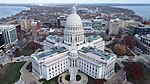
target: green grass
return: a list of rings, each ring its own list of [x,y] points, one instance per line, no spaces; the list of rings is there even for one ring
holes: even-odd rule
[[[25,62],[22,62],[18,63],[13,63],[5,65],[3,69],[2,70],[2,77],[0,79],[0,84],[12,84],[16,82],[18,81],[16,80],[19,80],[21,74],[20,71],[21,67],[23,66]]]
[[[66,75],[65,78],[65,80],[70,81],[70,75]]]
[[[87,75],[86,75],[88,78],[88,83],[86,84],[93,84],[93,81],[96,80],[91,77]]]
[[[115,63],[115,72],[118,72],[121,68],[118,63]]]
[[[113,41],[112,43],[111,43],[107,45],[106,46],[106,47],[111,49],[114,45]]]
[[[111,51],[107,50],[103,50],[106,52],[111,53]]]
[[[76,75],[76,79],[77,81],[81,80],[81,76],[80,75]]]
[[[134,56],[134,54],[128,49],[127,48],[125,55],[130,56]]]
[[[35,52],[35,50],[32,50],[28,48],[28,44],[23,50],[22,48],[21,55],[28,56],[29,56]]]
[[[28,72],[32,72],[32,63],[31,62],[27,65],[26,69],[30,71]]]
[[[58,77],[60,76],[56,76],[56,77],[52,79],[47,81],[48,80],[42,79],[38,81],[43,82],[42,84],[52,84],[53,81],[55,84],[58,84]]]

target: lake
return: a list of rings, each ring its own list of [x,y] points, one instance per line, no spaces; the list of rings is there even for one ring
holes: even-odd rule
[[[0,18],[4,17],[8,17],[9,16],[14,15],[24,10],[30,10],[30,8],[21,6],[0,6]]]
[[[137,15],[139,15],[146,19],[148,19],[149,18],[150,20],[150,6],[114,6],[116,7],[129,9],[135,11]]]

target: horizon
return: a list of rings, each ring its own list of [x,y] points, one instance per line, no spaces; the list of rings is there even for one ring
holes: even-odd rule
[[[1,3],[0,1],[0,4],[150,4],[150,3],[106,3],[108,2],[104,3],[95,3],[97,2],[89,3]]]
[[[80,0],[82,1],[78,0],[71,0],[73,1],[69,0],[62,0],[64,1],[60,0],[52,0],[54,1],[50,0],[41,0],[43,1],[39,0],[32,0],[28,1],[22,0],[23,1],[19,0],[1,0],[0,4],[66,4],[64,3],[69,4],[73,4],[71,3],[78,4],[87,4],[91,3],[92,5],[92,3],[107,4],[150,4],[150,1],[148,0],[141,0],[143,1],[139,0],[135,0],[137,1],[131,0]]]

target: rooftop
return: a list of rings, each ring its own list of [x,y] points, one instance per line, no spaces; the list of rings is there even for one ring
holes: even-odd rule
[[[9,25],[5,24],[7,25],[0,25],[0,29],[1,29],[5,28],[6,30],[6,28],[9,29],[13,27],[15,27],[15,25],[13,25],[7,24]]]
[[[48,38],[47,41],[48,39],[54,42],[58,42],[56,43],[61,42],[64,40],[59,36],[55,35],[51,35],[46,38]]]
[[[48,56],[52,56],[52,54],[57,53],[61,53],[66,51],[66,48],[62,47],[57,48],[59,47],[55,47],[50,50],[45,52],[43,52],[41,53],[36,55],[37,60],[38,59]]]
[[[92,41],[102,38],[98,35],[92,35],[88,37],[87,36],[87,40],[90,42],[92,42]]]
[[[88,47],[84,47],[82,48],[85,52],[89,52],[97,55],[100,56],[100,57],[108,60],[108,59],[111,57],[99,51],[94,49],[95,48]]]
[[[150,34],[146,34],[148,35],[142,35],[141,37],[145,38],[150,40]]]

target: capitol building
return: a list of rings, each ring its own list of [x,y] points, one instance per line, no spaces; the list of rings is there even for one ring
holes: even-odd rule
[[[116,55],[111,53],[107,52],[104,51],[105,46],[105,42],[102,37],[101,37],[97,35],[85,36],[84,34],[84,30],[82,26],[82,21],[80,17],[76,12],[76,8],[74,6],[72,14],[69,15],[67,19],[63,37],[55,35],[51,35],[46,38],[44,42],[44,51],[32,54],[32,71],[38,78],[43,79],[49,80],[65,72],[68,72],[70,75],[70,83],[72,83],[72,81],[76,80],[76,76],[78,72],[81,72],[95,79],[107,79],[114,73],[114,69],[116,60]]]

